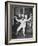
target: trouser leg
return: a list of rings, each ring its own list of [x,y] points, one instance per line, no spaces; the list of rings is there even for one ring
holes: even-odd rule
[[[25,37],[25,28],[23,28],[23,34]]]
[[[19,30],[23,27],[19,26],[17,30],[17,33],[15,34],[18,34]]]

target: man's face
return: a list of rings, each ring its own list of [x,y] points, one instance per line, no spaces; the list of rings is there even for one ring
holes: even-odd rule
[[[25,15],[25,19],[27,19],[27,15]]]
[[[22,14],[22,19],[24,19],[24,14]]]

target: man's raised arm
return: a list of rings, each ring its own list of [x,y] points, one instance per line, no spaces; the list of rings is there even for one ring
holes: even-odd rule
[[[16,16],[13,17],[15,18],[17,22],[20,22],[22,20],[18,20]]]
[[[32,14],[30,14],[30,18],[28,19],[27,20],[27,21],[31,20],[32,15],[31,17]]]

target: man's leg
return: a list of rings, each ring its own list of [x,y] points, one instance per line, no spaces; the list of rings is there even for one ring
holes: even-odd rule
[[[25,36],[26,24],[23,26],[23,35]]]
[[[25,37],[25,27],[23,27],[23,34]]]
[[[22,27],[21,25],[20,25],[17,30],[16,36],[17,35],[19,31]]]

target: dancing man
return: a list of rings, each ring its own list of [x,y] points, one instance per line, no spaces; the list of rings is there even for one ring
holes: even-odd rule
[[[22,27],[23,29],[23,34],[25,37],[25,33],[26,23],[27,21],[31,20],[31,15],[32,15],[31,13],[29,19],[27,19],[27,15],[25,15],[25,19],[23,16],[23,18],[19,20],[20,19],[17,19],[16,15],[15,17],[16,21],[21,23],[19,27],[17,29],[17,33],[16,33],[17,35],[19,31]]]

